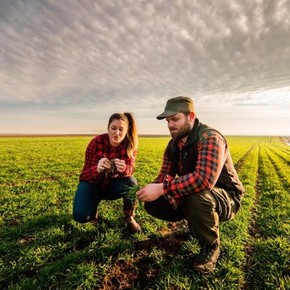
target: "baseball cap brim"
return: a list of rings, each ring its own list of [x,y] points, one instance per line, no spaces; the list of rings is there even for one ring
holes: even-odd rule
[[[179,112],[173,111],[164,111],[164,112],[156,117],[158,120],[162,120],[163,119],[174,115],[178,113]]]
[[[167,102],[163,113],[157,116],[157,119],[160,120],[174,115],[178,113],[179,112],[187,113],[192,112],[194,112],[194,108],[192,99],[188,97],[180,96],[168,100]]]

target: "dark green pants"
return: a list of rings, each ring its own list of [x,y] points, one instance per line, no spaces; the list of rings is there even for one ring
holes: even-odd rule
[[[213,190],[190,194],[183,197],[181,204],[175,211],[170,205],[164,196],[152,202],[148,202],[144,205],[147,212],[151,215],[159,219],[173,222],[185,219],[188,221],[189,227],[192,233],[198,240],[211,246],[215,241],[219,241],[219,223],[222,221],[227,221],[233,218],[240,208],[240,202],[234,195],[234,193],[228,192],[220,188],[214,188]]]

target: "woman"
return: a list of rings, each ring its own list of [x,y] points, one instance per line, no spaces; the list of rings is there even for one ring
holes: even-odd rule
[[[97,209],[99,204],[102,200],[113,200],[123,198],[123,205],[124,219],[128,229],[132,233],[139,232],[141,228],[134,218],[136,202],[126,196],[130,188],[137,185],[136,179],[132,176],[137,152],[138,140],[136,125],[133,115],[130,113],[114,113],[109,119],[107,130],[109,132],[94,137],[87,146],[84,166],[79,179],[79,184],[75,195],[73,209],[73,217],[77,222],[84,223],[91,221],[97,223],[98,219]]]

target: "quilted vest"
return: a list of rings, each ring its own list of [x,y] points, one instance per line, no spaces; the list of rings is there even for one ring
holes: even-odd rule
[[[186,143],[180,151],[176,141],[171,140],[168,144],[166,150],[166,154],[168,154],[169,159],[173,161],[173,167],[170,173],[171,176],[181,176],[190,173],[194,172],[196,166],[198,153],[197,146],[201,136],[204,132],[209,131],[215,131],[223,138],[225,143],[226,143],[227,157],[219,177],[215,185],[217,187],[233,192],[236,197],[240,199],[244,193],[244,187],[239,179],[232,160],[229,150],[227,142],[223,135],[216,130],[206,125],[207,124],[200,123],[198,119],[195,119],[195,123],[189,135]],[[182,162],[181,171],[180,170],[179,162]]]

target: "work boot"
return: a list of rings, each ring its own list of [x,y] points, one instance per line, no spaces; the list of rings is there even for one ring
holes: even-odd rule
[[[123,204],[124,220],[126,224],[128,231],[132,234],[141,231],[141,228],[134,218],[135,216],[135,208],[137,204],[136,202],[131,200],[131,199],[124,198],[123,200]]]
[[[216,242],[211,246],[207,245],[203,243],[201,244],[201,248],[199,253],[197,256],[193,265],[193,270],[202,274],[206,274],[212,272],[215,268],[216,263],[218,259],[220,252],[219,244],[220,243]]]
[[[141,227],[140,226],[132,216],[131,218],[127,219],[125,219],[125,221],[127,224],[127,228],[130,233],[133,234],[137,232],[140,232],[141,231]]]
[[[194,236],[191,225],[188,221],[184,219],[177,223],[180,228],[177,230],[173,232],[173,237],[177,238],[178,239],[186,240]]]

